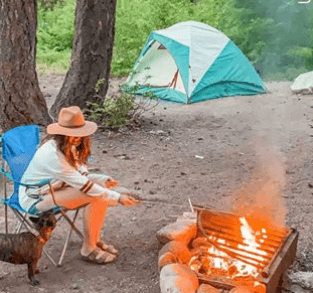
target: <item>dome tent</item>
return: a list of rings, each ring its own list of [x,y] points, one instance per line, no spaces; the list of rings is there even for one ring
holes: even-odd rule
[[[266,88],[260,77],[252,65],[236,45],[225,34],[210,26],[196,21],[189,21],[176,24],[166,29],[151,32],[125,84],[126,88],[130,86],[141,85],[137,91],[138,95],[151,91],[159,98],[181,103],[193,103],[211,99],[229,96],[262,94],[266,92]]]

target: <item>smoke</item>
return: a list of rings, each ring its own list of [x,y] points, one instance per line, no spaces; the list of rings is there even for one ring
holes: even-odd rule
[[[252,174],[250,183],[248,186],[244,187],[236,194],[236,203],[233,210],[241,215],[259,217],[266,221],[277,224],[284,227],[286,213],[286,209],[282,195],[283,193],[283,189],[286,183],[285,178],[285,167],[282,156],[277,149],[271,146],[259,146],[257,147],[258,169]]]

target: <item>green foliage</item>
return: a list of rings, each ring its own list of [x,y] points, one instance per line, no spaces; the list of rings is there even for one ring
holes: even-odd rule
[[[53,9],[51,10],[44,9],[40,3],[38,9],[39,15],[38,28],[37,47],[44,51],[48,49],[52,50],[61,51],[67,50],[72,48],[72,44],[74,35],[74,17],[76,1],[72,0],[64,0],[63,4],[58,3],[54,5]]]
[[[45,10],[46,9],[53,9],[53,7],[54,7],[56,3],[58,3],[62,4],[63,2],[63,0],[39,0],[39,2]]]
[[[63,69],[67,69],[69,67],[70,61],[70,55],[71,51],[69,50],[59,51],[53,50],[49,50],[51,51],[39,51],[37,54],[37,62],[40,63],[44,63],[50,66],[53,64],[59,64]]]
[[[205,0],[199,1],[196,5],[188,0],[174,0],[170,1],[166,0],[134,0],[130,1],[126,0],[117,0],[115,45],[111,67],[113,76],[121,76],[129,74],[132,67],[145,43],[146,39],[153,30],[163,29],[182,21],[193,20],[207,23],[213,26],[217,23],[217,16],[211,8],[215,0]]]
[[[297,1],[285,0],[281,1],[265,0],[260,1],[242,0],[199,0],[195,1],[187,0],[117,0],[115,31],[115,39],[111,69],[111,76],[124,76],[129,74],[144,45],[151,31],[166,28],[178,22],[190,20],[202,22],[217,28],[227,35],[243,52],[257,69],[265,76],[280,76],[285,79],[290,77],[301,69],[313,70],[313,58],[312,54],[313,40],[313,5],[299,5]],[[72,46],[75,32],[74,27],[76,0],[39,0],[38,5],[37,66],[41,67],[48,66],[47,70],[56,64],[65,71],[69,68]]]
[[[38,16],[37,39],[37,63],[40,64],[44,63],[50,66],[54,64],[58,64],[66,71],[69,67],[69,59],[71,55],[72,44],[74,36],[74,17],[76,4],[76,0],[63,0],[59,2],[51,1],[49,3],[56,2],[51,8],[47,9],[40,1],[38,5]]]
[[[140,98],[136,98],[136,93],[142,86],[137,83],[135,86],[122,86],[123,93],[116,97],[106,97],[103,103],[87,103],[87,108],[83,109],[83,113],[88,117],[99,124],[104,122],[104,128],[118,128],[126,125],[133,121],[138,121],[143,113],[149,111],[157,106],[158,102],[158,99],[152,91],[149,91]],[[97,93],[103,83],[103,79],[99,79],[99,80],[95,86]],[[152,104],[152,101],[156,101],[156,103]]]
[[[296,77],[298,77],[300,74],[308,72],[306,71],[308,70],[304,67],[298,68],[290,67],[288,68],[279,70],[279,69],[275,72],[269,73],[264,76],[264,80],[267,81],[294,81]]]
[[[100,89],[104,83],[105,79],[104,78],[100,78],[102,79],[99,79],[94,88],[95,88],[97,95]]]
[[[105,99],[104,107],[105,111],[105,113],[109,115],[110,117],[109,119],[105,121],[105,126],[108,127],[112,127],[117,128],[126,125],[129,120],[127,117],[128,112],[134,109],[134,100],[132,96],[127,94],[122,93],[119,96],[114,99],[109,97]]]
[[[134,109],[134,100],[132,96],[124,93],[115,98],[109,97],[106,98],[103,104],[93,103],[89,104],[90,109],[84,109],[84,113],[95,121],[100,121],[105,120],[105,127],[119,128],[119,127],[124,126],[129,122],[128,113]]]
[[[264,76],[282,76],[286,79],[290,80],[295,72],[300,68],[306,68],[307,71],[313,69],[313,62],[309,47],[312,47],[312,41],[313,33],[309,31],[312,26],[313,11],[312,6],[304,5],[300,5],[295,1],[279,1],[265,0],[261,1],[239,0],[235,0],[235,7],[240,8],[243,12],[241,15],[242,27],[250,28],[244,32],[248,38],[244,42],[241,38],[237,44],[243,52],[253,63],[257,68],[261,70]],[[256,22],[254,28],[251,22]]]

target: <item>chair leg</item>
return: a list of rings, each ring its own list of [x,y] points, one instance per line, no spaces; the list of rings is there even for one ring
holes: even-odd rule
[[[18,234],[20,231],[22,227],[22,223],[20,221],[16,229],[15,234]]]
[[[52,264],[57,267],[58,265],[52,258],[48,252],[44,249],[43,250],[44,254],[45,254]]]
[[[7,235],[8,233],[8,208],[6,204],[5,206],[5,231]],[[3,175],[2,174],[4,189],[4,197],[6,201],[8,197],[7,196],[7,188],[6,177]],[[6,169],[6,164],[4,164],[4,168]]]
[[[81,232],[74,224],[66,214],[65,212],[61,210],[62,211],[60,211],[65,220],[68,222],[71,227],[83,241],[84,238],[83,235]],[[76,210],[77,214],[78,214],[79,209]]]
[[[68,246],[72,233],[73,229],[74,230],[73,226],[72,226],[69,232],[64,245],[63,250],[60,257],[58,264],[58,266],[62,266],[62,263],[65,256],[65,254],[67,250]],[[79,212],[79,209],[77,209],[75,213],[74,217],[72,221],[73,225],[74,225],[75,222]]]
[[[20,233],[20,231],[22,227],[23,224],[27,230],[28,228],[26,224],[25,225],[26,214],[23,216],[18,212],[13,209],[12,209],[16,216],[19,220],[19,222],[15,230],[14,234]]]

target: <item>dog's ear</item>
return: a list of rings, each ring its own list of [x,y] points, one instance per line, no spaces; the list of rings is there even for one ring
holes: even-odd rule
[[[29,221],[30,219],[33,223],[37,224],[39,220],[39,218],[35,217],[29,217]]]

